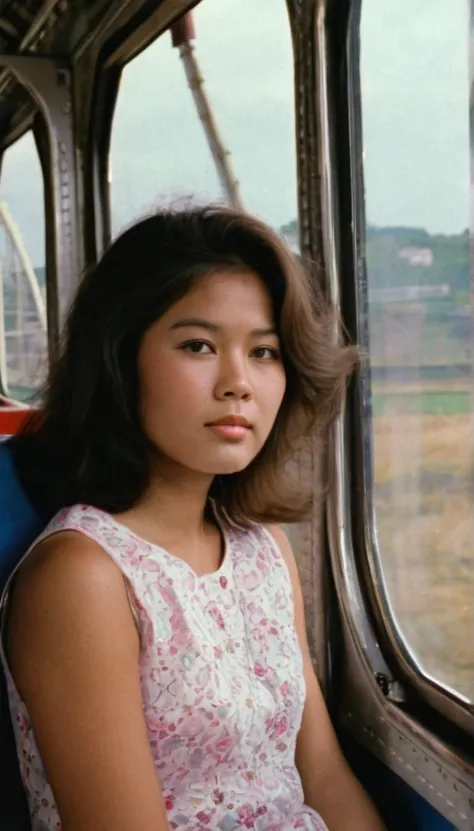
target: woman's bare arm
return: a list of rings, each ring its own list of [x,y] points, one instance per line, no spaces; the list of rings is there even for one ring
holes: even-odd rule
[[[333,729],[312,663],[306,633],[303,599],[297,567],[288,539],[279,527],[272,526],[270,530],[287,562],[292,580],[295,608],[295,621],[303,657],[306,688],[306,699],[300,731],[298,735],[296,751],[296,762],[302,781],[306,803],[320,814],[331,831],[384,831],[384,825],[372,802],[352,772],[343,755]]]
[[[166,811],[147,736],[139,679],[139,637],[129,605],[123,577],[119,569],[96,543],[75,532],[61,532],[39,544],[21,569],[11,603],[8,646],[11,669],[19,692],[28,709],[44,766],[56,800],[64,831],[168,831]]]

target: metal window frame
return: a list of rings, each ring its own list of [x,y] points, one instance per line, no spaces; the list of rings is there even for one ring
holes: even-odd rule
[[[195,5],[200,0],[165,0],[157,6],[156,2],[150,3],[139,3],[133,0],[127,0],[118,9],[114,9],[110,16],[103,21],[99,31],[94,33],[93,40],[87,38],[80,43],[74,54],[74,66],[77,84],[85,77],[95,76],[95,83],[88,91],[88,96],[84,106],[93,116],[89,124],[89,133],[83,146],[84,160],[84,210],[90,221],[84,224],[85,250],[85,261],[87,266],[93,264],[110,242],[112,234],[109,173],[111,138],[116,104],[119,92],[121,75],[125,66],[166,31],[174,20]]]
[[[376,618],[386,635],[386,639],[394,655],[403,678],[411,683],[432,706],[467,732],[474,736],[474,704],[460,693],[439,681],[423,668],[407,642],[392,610],[376,533],[372,473],[372,430],[370,404],[371,389],[368,365],[363,363],[359,374],[359,412],[357,421],[359,429],[359,445],[362,450],[362,464],[358,466],[360,479],[357,491],[363,498],[363,503],[359,501],[359,515],[363,517],[363,536],[367,567],[366,577],[370,580],[373,607]],[[355,243],[353,272],[357,275],[358,288],[356,301],[359,330],[364,329],[364,342],[368,344],[367,317],[367,276],[365,256],[365,222],[362,142],[362,95],[359,70],[360,44],[359,28],[362,0],[355,0],[352,5],[348,33],[347,48],[348,52],[349,86],[348,92],[351,164],[353,181],[352,199]]]
[[[472,755],[472,714],[461,698],[422,672],[414,663],[391,618],[382,572],[376,558],[371,495],[371,440],[370,404],[363,366],[352,385],[343,414],[333,428],[329,453],[330,492],[326,513],[332,571],[342,619],[344,659],[336,719],[388,766],[404,779],[460,829],[474,828],[474,761]],[[315,94],[319,135],[324,257],[327,271],[328,293],[335,306],[344,310],[346,322],[354,333],[360,320],[360,287],[367,289],[363,242],[365,228],[359,66],[359,25],[361,0],[313,0],[313,31],[316,60]],[[334,33],[344,19],[347,31]]]

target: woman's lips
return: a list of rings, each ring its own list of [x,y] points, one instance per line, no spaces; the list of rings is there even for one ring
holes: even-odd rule
[[[228,423],[218,423],[209,425],[209,429],[216,435],[223,438],[235,441],[240,441],[246,437],[251,428],[242,424]]]
[[[222,438],[233,441],[240,441],[245,438],[252,427],[248,420],[243,416],[231,413],[207,425],[216,435]]]

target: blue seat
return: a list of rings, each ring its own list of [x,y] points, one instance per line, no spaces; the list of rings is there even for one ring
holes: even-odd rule
[[[16,475],[9,441],[1,441],[0,446],[0,594],[8,578],[26,550],[40,532],[44,524],[27,498]]]
[[[0,441],[0,592],[2,591],[10,575],[24,553],[41,531],[45,523],[40,518],[24,493],[16,474],[9,441]],[[20,777],[11,722],[9,714],[4,673],[0,670],[0,768],[1,772],[0,825],[1,831],[30,831],[30,823],[26,800]]]

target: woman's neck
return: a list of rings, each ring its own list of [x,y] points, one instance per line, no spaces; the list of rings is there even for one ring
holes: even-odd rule
[[[155,533],[169,545],[176,547],[184,543],[195,543],[208,533],[208,522],[206,522],[206,506],[208,502],[208,495],[213,479],[212,475],[204,475],[181,467],[173,463],[160,463],[158,472],[152,473],[147,491],[137,505],[116,517],[130,526],[132,530],[142,529],[139,533],[148,538]]]

